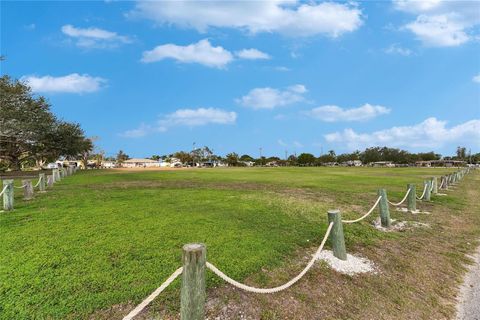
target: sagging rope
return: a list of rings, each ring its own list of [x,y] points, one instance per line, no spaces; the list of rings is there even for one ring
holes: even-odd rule
[[[264,289],[262,288],[257,288],[245,285],[234,280],[226,275],[212,264],[207,261],[205,266],[208,268],[218,276],[227,282],[238,288],[242,289],[249,292],[260,293],[275,293],[287,289],[299,280],[308,272],[323,249],[333,227],[334,222],[331,222],[328,227],[323,239],[317,250],[305,268],[295,277],[283,285],[277,287]],[[180,267],[158,288],[136,307],[129,314],[122,319],[125,320],[131,320],[136,316],[152,301],[176,279],[183,271],[183,267]]]
[[[372,207],[366,214],[359,218],[354,220],[342,220],[343,223],[353,223],[358,222],[364,219],[371,214],[376,207],[380,201],[382,197],[383,196],[379,196],[375,203]]]
[[[143,301],[134,309],[126,316],[122,319],[125,320],[131,320],[137,315],[152,301],[164,290],[183,272],[183,267],[180,267],[158,288]]]
[[[406,193],[404,197],[400,202],[396,203],[390,202],[387,198],[387,201],[390,205],[397,206],[401,205],[407,198],[411,190],[410,188],[409,188]]]
[[[35,188],[38,186],[39,186],[40,183],[42,179],[42,178],[40,175],[38,182],[32,187]]]
[[[0,196],[2,196],[8,187],[8,185],[5,185],[5,186],[1,192],[0,191]]]
[[[14,187],[14,188],[21,189],[26,187],[28,185],[26,184],[23,185],[19,187],[15,186]]]
[[[222,279],[228,283],[240,289],[244,290],[248,292],[268,294],[269,293],[275,293],[284,290],[288,288],[294,284],[304,276],[311,268],[321,252],[330,233],[333,226],[333,222],[331,222],[328,227],[324,237],[320,245],[315,253],[305,268],[295,277],[283,285],[277,287],[271,288],[258,288],[250,286],[240,283],[229,277],[213,265],[207,261],[206,266],[214,273]]]
[[[416,196],[417,199],[419,200],[423,199],[423,198],[425,195],[427,190],[428,184],[426,184],[425,183],[424,188],[422,195],[419,197]]]

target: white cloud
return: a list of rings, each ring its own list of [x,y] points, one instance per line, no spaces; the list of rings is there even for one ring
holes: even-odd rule
[[[21,80],[28,84],[34,92],[47,92],[58,93],[62,92],[67,93],[91,93],[100,90],[108,81],[99,77],[93,77],[87,74],[81,75],[77,73],[73,73],[65,76],[55,77],[49,75],[40,77],[34,76],[35,75],[21,77]]]
[[[257,59],[268,59],[272,58],[268,54],[253,48],[249,49],[245,49],[238,51],[235,53],[237,57],[244,59],[256,60]]]
[[[128,130],[121,134],[120,135],[127,138],[137,138],[142,137],[146,135],[154,129],[150,126],[142,123],[138,128],[134,129]]]
[[[313,118],[327,122],[349,121],[362,121],[369,120],[378,116],[389,113],[390,109],[382,106],[376,105],[371,105],[367,103],[360,107],[356,108],[346,109],[339,107],[335,105],[327,105],[314,108],[306,113]]]
[[[468,41],[469,37],[465,31],[463,24],[452,21],[445,15],[434,16],[420,15],[415,21],[406,25],[405,28],[416,34],[417,38],[423,42],[426,46],[441,47],[458,46]]]
[[[423,1],[411,0],[393,0],[394,6],[397,10],[416,15],[416,19],[404,26],[404,29],[409,30],[415,34],[417,38],[427,46],[442,47],[449,47],[461,45],[475,38],[473,34],[476,26],[480,24],[480,1],[456,1],[434,0]]]
[[[61,32],[72,38],[76,39],[76,45],[80,47],[89,48],[102,48],[115,47],[121,44],[131,43],[131,41],[128,37],[119,35],[117,33],[98,28],[93,27],[89,28],[77,28],[71,25],[65,25],[61,27]]]
[[[393,43],[395,44],[392,44],[384,50],[386,52],[384,53],[392,54],[396,54],[404,56],[409,56],[413,53],[412,52],[410,49],[401,47],[399,44]]]
[[[277,142],[280,146],[287,147],[288,145],[287,143],[280,139],[278,139]]]
[[[150,133],[157,132],[164,132],[171,128],[180,126],[193,127],[202,126],[212,124],[221,124],[226,125],[235,124],[237,117],[237,113],[215,108],[200,108],[196,109],[180,109],[173,112],[162,117],[153,125],[149,125],[142,123],[138,128],[125,131],[125,132],[119,135],[130,138],[135,138],[142,137]]]
[[[420,123],[412,126],[403,126],[377,131],[370,133],[358,133],[351,129],[346,129],[341,132],[330,133],[324,136],[327,142],[345,145],[351,150],[361,149],[366,147],[375,146],[403,147],[412,148],[440,148],[449,144],[459,144],[463,145],[468,144],[480,146],[480,119],[471,120],[453,127],[447,128],[447,121],[441,121],[431,117]]]
[[[195,43],[183,46],[172,44],[159,45],[152,50],[143,52],[142,62],[149,63],[158,61],[169,58],[176,60],[181,63],[198,63],[209,67],[224,68],[234,60],[234,55],[228,50],[220,46],[214,47],[207,38]],[[239,50],[235,54],[238,58],[251,60],[258,59],[270,59],[269,55],[256,49],[255,48]]]
[[[210,67],[223,68],[228,64],[233,61],[233,55],[227,50],[220,46],[214,47],[210,43],[208,39],[203,39],[196,43],[185,46],[181,46],[173,44],[168,44],[157,46],[153,50],[144,52],[141,61],[147,63],[158,61],[169,58],[174,59],[182,63],[198,63]]]
[[[176,25],[182,27],[194,28],[201,32],[205,32],[209,27],[230,28],[245,30],[251,33],[270,32],[276,32],[291,36],[312,36],[321,34],[333,37],[337,37],[345,33],[354,31],[362,25],[362,11],[353,3],[337,3],[333,2],[311,3],[304,3],[293,0],[265,1],[199,1],[180,0],[159,2],[149,1],[137,1],[136,9],[129,15],[151,19],[160,24]]]
[[[479,83],[480,83],[480,74],[477,75],[472,78],[472,81]]]
[[[236,112],[229,112],[221,109],[215,108],[200,108],[196,109],[181,109],[174,112],[168,115],[164,119],[159,120],[159,124],[164,127],[177,126],[201,126],[209,124],[231,124],[235,123],[237,116]]]
[[[288,105],[300,102],[304,100],[303,94],[308,91],[304,85],[297,84],[289,87],[284,90],[275,89],[269,87],[252,89],[248,94],[236,100],[236,102],[246,107],[250,107],[254,109],[274,109],[274,108]]]

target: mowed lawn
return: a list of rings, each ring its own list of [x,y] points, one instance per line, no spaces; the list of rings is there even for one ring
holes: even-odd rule
[[[234,278],[241,280],[258,272],[264,267],[280,266],[300,248],[318,245],[326,229],[326,211],[336,207],[349,217],[357,217],[366,212],[376,199],[376,192],[379,187],[386,188],[393,201],[398,201],[404,194],[407,183],[416,183],[420,195],[424,178],[443,175],[452,169],[410,168],[223,168],[168,171],[135,171],[101,170],[80,172],[56,184],[47,193],[39,194],[32,201],[22,201],[21,192],[16,188],[15,211],[0,213],[0,319],[74,319],[87,318],[95,312],[117,305],[139,303],[180,266],[181,248],[185,243],[200,242],[207,244],[209,260]],[[365,221],[351,226],[346,234],[347,246],[370,246],[379,241],[400,235],[377,232]],[[209,287],[220,284],[220,280],[209,273],[207,283]],[[455,206],[455,199],[439,199],[446,206]],[[172,286],[178,289],[180,283],[176,281]]]

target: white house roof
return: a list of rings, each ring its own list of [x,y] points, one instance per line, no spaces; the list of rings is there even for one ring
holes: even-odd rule
[[[158,163],[158,161],[153,160],[149,159],[137,158],[131,158],[133,159],[125,160],[124,163]]]

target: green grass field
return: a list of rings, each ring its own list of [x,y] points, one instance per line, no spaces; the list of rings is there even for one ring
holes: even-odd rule
[[[0,319],[81,319],[116,305],[139,303],[180,266],[181,248],[184,243],[203,242],[208,247],[207,259],[236,279],[241,280],[256,274],[263,268],[280,268],[300,249],[318,245],[326,229],[326,211],[337,207],[349,218],[355,218],[367,211],[376,199],[376,192],[379,187],[385,187],[392,201],[398,201],[404,193],[407,183],[417,183],[420,190],[423,179],[453,171],[448,169],[386,168],[231,168],[169,171],[149,171],[127,172],[101,170],[80,172],[59,182],[45,194],[37,194],[34,200],[24,202],[16,188],[15,211],[0,213]],[[366,221],[350,226],[346,232],[347,248],[374,246],[381,242],[406,236],[402,234],[376,232]],[[445,197],[437,200],[443,207],[454,208],[461,203],[454,197]],[[210,274],[207,283],[209,287],[223,283]],[[178,280],[165,294],[167,300],[179,286]]]

